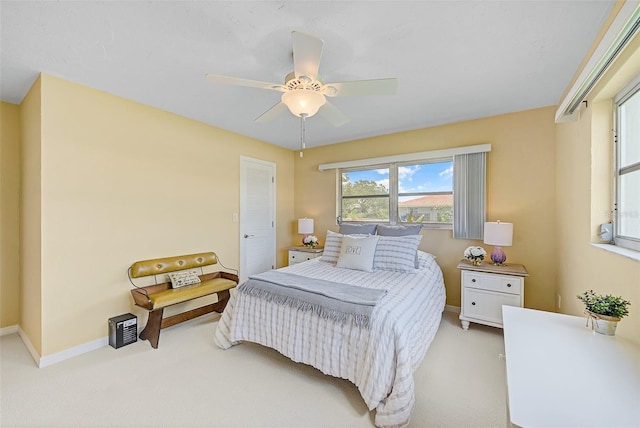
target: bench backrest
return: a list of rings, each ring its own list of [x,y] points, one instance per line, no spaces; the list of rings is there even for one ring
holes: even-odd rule
[[[170,257],[146,260],[135,262],[130,269],[130,277],[135,278],[166,273],[215,264],[218,262],[216,254],[212,252],[201,253],[179,256]]]

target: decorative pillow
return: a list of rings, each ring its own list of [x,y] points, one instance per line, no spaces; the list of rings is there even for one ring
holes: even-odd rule
[[[339,257],[342,244],[342,234],[327,230],[327,232],[325,240],[323,253],[320,259],[321,261],[331,263],[337,263]]]
[[[374,269],[408,272],[414,272],[416,268],[416,263],[418,260],[418,247],[423,235],[410,235],[406,236],[379,236],[379,239],[374,258]]]
[[[347,235],[357,234],[370,235],[375,235],[376,231],[377,224],[341,224],[340,226],[339,233]]]
[[[395,225],[397,226],[385,225],[379,224],[377,228],[377,234],[381,236],[398,236],[419,235],[422,228],[422,224],[410,225]]]
[[[337,263],[337,267],[359,270],[370,272],[373,271],[374,258],[379,237],[375,235],[369,236],[343,236],[341,250]]]
[[[170,279],[172,284],[172,288],[177,288],[198,283],[202,282],[198,276],[196,269],[191,271],[187,271],[172,273],[169,274]]]

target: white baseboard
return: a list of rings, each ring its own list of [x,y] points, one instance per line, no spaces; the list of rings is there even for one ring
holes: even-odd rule
[[[65,360],[109,345],[108,337],[98,339],[76,346],[57,353],[40,358],[39,366],[40,368],[48,366]]]
[[[18,325],[12,325],[14,326],[3,327],[5,328],[0,328],[0,337],[11,334],[17,333],[18,331]]]
[[[445,305],[445,307],[444,311],[449,312],[457,313],[458,315],[461,311],[461,308],[456,306],[449,305]]]
[[[18,334],[22,341],[24,343],[36,364],[39,366],[40,356],[31,342],[29,338],[25,332],[19,327],[18,328]]]
[[[108,337],[101,338],[87,343],[70,348],[60,352],[42,357],[40,356],[26,334],[18,327],[18,333],[29,352],[39,368],[46,367],[85,353],[107,346],[108,346]]]

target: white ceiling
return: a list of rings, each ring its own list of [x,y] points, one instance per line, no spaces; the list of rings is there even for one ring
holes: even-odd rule
[[[398,78],[398,95],[331,98],[331,102],[352,119],[349,123],[336,129],[318,115],[307,120],[307,147],[316,146],[557,104],[611,9],[614,0],[528,1],[239,1],[232,2],[134,1],[36,2],[3,0],[0,4],[0,99],[19,104],[41,71],[257,139],[296,150],[300,144],[300,120],[287,113],[269,124],[254,123],[254,119],[280,100],[280,92],[211,83],[203,79],[206,72],[280,84],[292,68],[291,31],[298,30],[325,40],[320,72],[325,82],[393,77]]]

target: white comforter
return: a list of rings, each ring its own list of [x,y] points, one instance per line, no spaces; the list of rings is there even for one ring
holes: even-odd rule
[[[318,258],[281,269],[295,274],[355,285],[388,290],[387,294],[376,306],[372,314],[370,329],[356,327],[352,322],[342,324],[315,316],[312,311],[299,311],[288,306],[268,303],[258,298],[238,293],[233,294],[219,322],[215,335],[215,343],[224,350],[241,341],[249,341],[273,348],[294,361],[312,365],[326,374],[350,380],[356,385],[369,409],[376,409],[375,424],[380,427],[403,426],[409,422],[415,401],[414,392],[413,372],[422,360],[438,329],[445,302],[445,291],[441,270],[432,255],[419,251],[420,268],[414,273],[407,273],[378,270],[371,273],[339,268]]]

